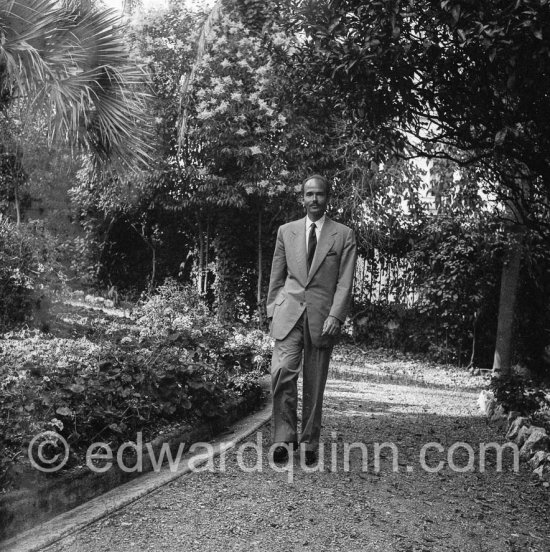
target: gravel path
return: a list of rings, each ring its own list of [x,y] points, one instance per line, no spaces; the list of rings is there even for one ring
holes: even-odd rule
[[[327,386],[324,415],[325,463],[323,472],[301,466],[299,454],[287,468],[272,469],[268,461],[269,429],[267,425],[248,443],[262,443],[263,452],[259,457],[251,445],[244,452],[241,447],[214,461],[213,470],[187,475],[125,508],[48,548],[49,552],[153,551],[164,550],[209,551],[229,550],[283,552],[298,550],[321,551],[445,551],[546,552],[550,551],[549,491],[534,480],[525,466],[514,472],[511,451],[505,451],[502,469],[498,471],[495,454],[487,451],[484,471],[480,471],[480,443],[502,442],[503,427],[488,425],[476,409],[481,379],[401,357],[388,358],[386,354],[344,349],[337,351]],[[421,468],[421,447],[431,443],[424,462],[431,472]],[[473,471],[463,471],[472,450]],[[351,444],[349,463],[345,463],[344,446]],[[385,445],[376,456],[374,446],[392,442],[395,448]],[[464,442],[451,454],[453,443]],[[360,442],[367,452],[366,463]]]

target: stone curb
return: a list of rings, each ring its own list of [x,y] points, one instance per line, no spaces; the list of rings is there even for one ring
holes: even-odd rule
[[[521,416],[520,412],[514,411],[506,412],[502,405],[498,403],[492,391],[482,390],[478,400],[479,407],[483,414],[487,416],[488,422],[503,422],[506,428],[505,438],[509,443],[513,443],[518,447],[520,459],[532,469],[533,474],[537,475],[543,486],[549,489],[550,485],[550,438],[544,428],[533,425],[530,418]]]
[[[40,550],[133,502],[208,462],[213,458],[232,448],[269,421],[271,416],[271,403],[270,398],[260,410],[236,421],[215,439],[211,440],[211,433],[208,433],[209,450],[205,453],[206,447],[198,447],[203,451],[194,454],[186,453],[172,470],[167,466],[163,466],[159,471],[149,471],[121,484],[116,482],[109,490],[69,510],[3,541],[0,541],[0,549],[4,552],[32,552]],[[204,443],[206,439],[197,436],[198,432],[194,431],[192,440],[187,442]],[[171,439],[169,444],[178,444],[185,441],[180,434],[176,439]],[[267,379],[262,378],[262,388],[266,388]],[[222,440],[230,434],[234,436],[229,440]]]

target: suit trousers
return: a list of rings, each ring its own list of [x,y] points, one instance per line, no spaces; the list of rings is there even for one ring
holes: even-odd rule
[[[323,398],[332,348],[316,348],[311,341],[306,310],[294,327],[284,339],[275,341],[272,359],[271,371],[273,402],[272,421],[272,437],[274,443],[290,442],[297,441],[297,412],[298,394],[297,383],[300,370],[303,363],[303,387],[301,435],[299,441],[305,449],[314,451],[318,449],[321,427]]]

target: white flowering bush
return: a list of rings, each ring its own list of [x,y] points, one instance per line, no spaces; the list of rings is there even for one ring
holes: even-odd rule
[[[239,165],[239,184],[231,194],[220,188],[217,200],[236,205],[245,196],[259,195],[270,197],[292,193],[292,180],[288,168],[289,153],[298,148],[297,136],[303,134],[295,132],[296,121],[292,114],[293,106],[281,100],[281,87],[285,86],[277,64],[260,36],[241,20],[240,14],[228,8],[221,10],[208,35],[207,48],[196,68],[195,77],[189,95],[188,129],[189,147],[194,149],[198,161],[195,175],[198,186],[216,185],[219,181],[219,167],[229,163]],[[279,29],[273,28],[270,37],[273,44],[283,50],[289,47],[292,39]],[[231,182],[223,182],[225,188]]]
[[[139,329],[139,337],[142,343],[148,340],[154,342],[163,341],[167,339],[191,349],[200,345],[209,348],[217,348],[221,347],[230,334],[224,327],[220,325],[212,315],[207,306],[192,286],[183,286],[171,279],[167,279],[156,291],[134,310],[133,316]]]
[[[254,370],[263,373],[267,373],[270,362],[272,349],[272,341],[270,337],[260,330],[256,330],[248,331],[244,328],[233,328],[233,332],[229,338],[224,344],[224,358],[228,366],[246,371]]]

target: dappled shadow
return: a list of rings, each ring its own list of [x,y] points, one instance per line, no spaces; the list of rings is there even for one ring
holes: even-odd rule
[[[337,380],[327,380],[324,408],[323,435],[327,445],[336,439],[340,442],[373,444],[388,443],[395,445],[395,455],[400,466],[415,471],[420,461],[423,447],[428,446],[427,455],[437,465],[441,460],[445,469],[449,468],[448,450],[454,445],[457,450],[452,453],[451,464],[455,462],[459,469],[456,473],[463,475],[459,470],[470,461],[474,462],[473,472],[481,459],[480,449],[488,443],[504,442],[504,431],[502,427],[488,425],[486,418],[477,410],[476,393],[465,391],[455,391],[398,384],[393,384]],[[482,451],[485,456],[482,461],[488,466],[495,464],[495,451]],[[511,451],[503,461],[503,469],[513,469],[514,456]],[[361,471],[360,458],[355,464],[355,469]],[[394,454],[390,451],[387,456],[392,462]],[[385,468],[392,468],[391,461]],[[465,443],[461,447],[454,443]],[[426,472],[427,477],[434,475]]]
[[[65,303],[55,303],[52,309],[49,332],[52,337],[71,339],[78,339],[83,337],[94,343],[121,338],[136,331],[134,323],[129,317],[114,316],[104,312],[99,313],[99,309],[84,305],[72,305]]]
[[[477,408],[477,391],[415,386],[400,382],[349,381],[331,378],[327,382],[324,406],[322,438],[319,454],[322,459],[322,468],[313,473],[303,469],[296,454],[293,461],[295,483],[287,492],[296,497],[292,489],[305,487],[322,497],[314,502],[320,524],[327,528],[344,497],[349,500],[345,524],[353,525],[357,537],[355,550],[434,551],[500,552],[527,551],[546,552],[550,543],[549,519],[546,490],[532,478],[529,467],[516,461],[517,448],[498,448],[505,443],[505,427],[501,424],[488,424]],[[264,448],[271,443],[268,430],[264,435]],[[265,475],[254,481],[259,485],[266,479]],[[376,548],[386,538],[390,543]]]
[[[467,391],[478,391],[483,387],[487,380],[477,377],[471,376],[460,369],[456,368],[456,380],[449,383],[440,383],[436,381],[430,381],[421,376],[408,374],[398,370],[392,372],[374,368],[332,364],[329,370],[329,378],[337,380],[350,381],[366,381],[380,383],[386,383],[396,385],[403,385],[414,386],[422,388],[435,388],[448,390],[459,389]]]
[[[186,547],[196,543],[203,550],[220,550],[223,546],[238,550],[367,550],[371,552],[444,552],[512,552],[516,551],[547,552],[550,536],[546,490],[532,484],[527,468],[515,473],[512,454],[505,452],[500,469],[495,449],[486,451],[482,471],[480,444],[504,441],[502,428],[487,423],[477,410],[476,392],[415,386],[397,382],[349,381],[331,378],[327,382],[322,434],[323,465],[305,469],[297,451],[286,465],[270,465],[271,428],[267,423],[224,457],[215,459],[211,470],[190,474],[133,503],[108,523],[85,529],[54,552],[117,550],[124,552],[136,549],[151,550]]]

